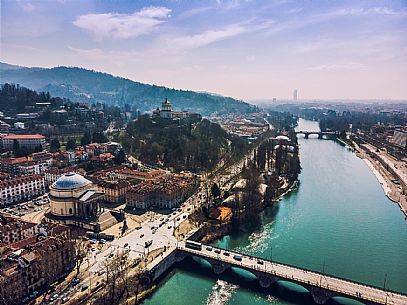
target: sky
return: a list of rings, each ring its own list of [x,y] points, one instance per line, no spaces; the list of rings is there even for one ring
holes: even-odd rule
[[[407,99],[407,1],[324,1],[246,0],[188,1],[174,0],[162,1],[90,0],[1,0],[1,19],[0,56],[2,62],[32,67],[77,66],[104,72],[142,82],[175,88],[211,92],[246,100],[263,99],[291,99],[296,88],[300,99]]]

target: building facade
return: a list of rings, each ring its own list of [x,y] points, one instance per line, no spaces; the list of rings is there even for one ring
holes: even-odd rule
[[[18,158],[7,158],[0,160],[0,171],[6,173],[10,174],[12,176],[21,174],[20,173],[20,165],[24,164],[28,159],[25,157],[20,157]]]
[[[0,244],[8,244],[16,242],[36,235],[39,233],[39,224],[35,223],[24,221],[17,217],[2,213],[0,213]]]
[[[396,145],[402,148],[407,149],[407,131],[405,130],[403,130],[399,129],[401,130],[396,130],[394,131],[393,142]]]
[[[100,230],[98,219],[102,212],[100,205],[100,203],[103,199],[103,193],[97,192],[97,186],[87,179],[80,175],[72,172],[63,175],[50,186],[49,196],[51,208],[50,212],[46,215],[49,220],[69,225],[73,225],[88,230],[96,231]]]
[[[132,209],[168,209],[181,206],[179,205],[184,201],[195,191],[196,185],[196,181],[193,177],[189,177],[174,175],[144,181],[130,188],[126,195],[126,207]]]
[[[46,144],[44,136],[39,134],[9,134],[2,138],[1,139],[2,144],[4,149],[8,150],[12,150],[13,148],[14,142],[15,140],[19,144],[20,148],[24,147],[30,150],[36,150],[41,148],[42,147]]]
[[[161,106],[161,110],[160,108],[153,110],[152,115],[153,118],[172,119],[185,119],[190,118],[197,119],[201,119],[201,115],[197,113],[186,111],[174,111],[171,103],[166,97]]]
[[[124,203],[125,201],[125,197],[127,192],[130,188],[132,184],[130,181],[122,180],[116,180],[112,181],[104,180],[100,180],[96,182],[98,188],[98,192],[102,193],[104,194],[103,199],[104,203],[115,204]]]
[[[33,175],[29,175],[16,177],[11,179],[0,181],[0,206],[6,206],[15,203],[28,200],[32,198],[37,197],[44,194],[46,190],[44,177],[35,174]]]
[[[73,241],[67,239],[61,236],[45,236],[37,235],[6,246],[2,248],[1,256],[2,266],[0,270],[0,302],[10,305],[26,303],[29,297],[34,297],[42,290],[62,277],[67,275],[75,266],[75,250]]]

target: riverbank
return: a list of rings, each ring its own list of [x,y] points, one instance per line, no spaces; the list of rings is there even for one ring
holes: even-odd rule
[[[207,231],[203,233],[203,237],[201,239],[201,243],[212,243],[218,240],[227,235],[231,234],[235,229],[230,221],[229,223],[217,224],[207,224],[209,225],[203,229]],[[299,185],[299,180],[297,180],[284,187],[279,189],[281,193],[268,204],[263,205],[260,213],[264,211],[266,208],[278,203],[283,197],[287,195],[291,192],[295,190]]]
[[[406,196],[402,193],[402,189],[399,189],[392,181],[394,179],[390,173],[378,162],[368,154],[361,149],[360,147],[355,144],[357,148],[355,151],[356,155],[364,161],[372,171],[375,176],[381,185],[384,192],[387,197],[392,201],[398,205],[401,211],[404,215],[407,220],[407,203]]]

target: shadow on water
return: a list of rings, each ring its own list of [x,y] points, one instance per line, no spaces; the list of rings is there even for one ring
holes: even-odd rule
[[[246,228],[242,231],[243,230],[235,230],[231,232],[227,235],[233,239],[242,239],[242,237],[248,236],[254,233],[259,233],[265,231],[264,224],[270,223],[272,227],[275,219],[279,211],[280,207],[280,201],[278,201],[267,207],[261,212],[260,217],[260,222],[258,226]],[[287,194],[284,197],[285,200],[289,200],[292,196],[293,197],[297,196],[298,191],[301,186],[300,184],[298,187]],[[221,244],[218,244],[218,240],[212,244],[214,244],[223,248]],[[228,247],[224,248],[228,250]]]
[[[163,275],[159,281],[161,286],[173,276],[175,272],[182,272],[187,275],[195,277],[197,276],[213,280],[215,282],[221,280],[234,285],[238,285],[240,290],[245,290],[254,291],[260,294],[265,298],[269,295],[295,304],[315,305],[310,294],[305,290],[301,291],[301,288],[289,285],[284,284],[276,284],[267,289],[261,288],[255,276],[250,272],[237,268],[230,268],[220,275],[215,275],[209,263],[202,259],[188,257],[183,261],[176,264],[172,270]]]

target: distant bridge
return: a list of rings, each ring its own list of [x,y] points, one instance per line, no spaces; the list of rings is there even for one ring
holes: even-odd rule
[[[300,285],[309,291],[314,301],[318,304],[323,304],[333,297],[345,297],[357,300],[367,305],[389,304],[400,305],[407,305],[407,295],[352,281],[285,264],[214,247],[210,247],[203,245],[201,250],[196,250],[185,246],[185,242],[180,242],[178,247],[167,253],[165,257],[158,260],[152,265],[150,271],[152,276],[151,280],[155,280],[176,262],[180,262],[185,258],[189,256],[202,258],[210,263],[215,274],[219,275],[228,269],[233,267],[248,271],[254,275],[258,280],[261,287],[267,288],[278,281],[288,281]]]
[[[318,139],[322,139],[324,135],[330,138],[334,138],[338,136],[339,135],[337,132],[325,131],[296,131],[296,134],[304,134],[306,140],[307,139],[309,138],[309,135],[316,134],[314,135],[318,135]]]

